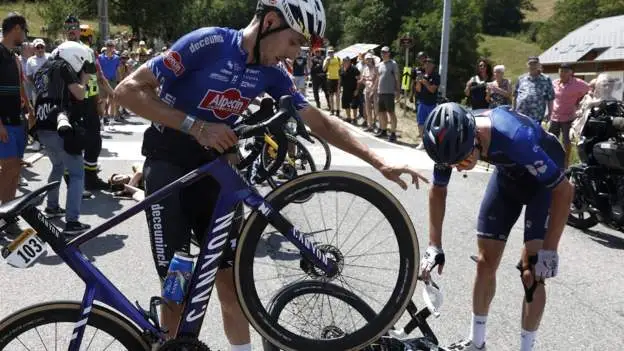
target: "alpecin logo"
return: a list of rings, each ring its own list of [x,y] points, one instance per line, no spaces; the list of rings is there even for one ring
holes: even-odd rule
[[[165,54],[164,61],[164,65],[170,70],[177,76],[180,76],[185,70],[184,66],[183,66],[181,57],[179,53],[175,51],[169,51]]]
[[[249,104],[251,100],[242,96],[239,90],[231,87],[223,92],[219,91],[211,90],[207,92],[198,106],[199,109],[208,110],[212,111],[217,118],[222,119],[228,119],[232,114],[239,115],[243,113]]]

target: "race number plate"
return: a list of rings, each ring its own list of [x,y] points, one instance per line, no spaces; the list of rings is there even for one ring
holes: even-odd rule
[[[8,264],[18,268],[27,268],[43,254],[47,251],[47,244],[41,240],[33,229],[29,228],[23,232],[3,250],[3,254]]]

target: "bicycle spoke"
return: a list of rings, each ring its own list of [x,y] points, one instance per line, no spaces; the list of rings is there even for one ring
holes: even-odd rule
[[[360,223],[367,214],[372,207],[373,206],[369,206],[368,208],[357,221],[353,222],[356,223]],[[355,230],[355,224],[351,231],[343,242],[344,245],[349,239]],[[340,248],[343,245],[339,245]]]
[[[99,329],[95,329],[95,330],[91,338],[91,339],[88,344],[87,349],[87,351],[90,347],[94,339],[96,334],[97,334],[98,330]]]
[[[367,256],[386,255],[395,253],[399,253],[399,251],[383,251],[385,252],[381,252],[368,254],[365,256]],[[356,257],[360,257],[366,255],[364,254],[358,254],[356,255],[344,255],[345,258],[350,257],[348,258]]]
[[[31,349],[25,345],[19,337],[18,335],[16,338],[22,345],[26,350],[30,351]]]
[[[356,247],[363,242],[364,242],[364,239],[370,235],[382,222],[385,218],[382,217],[364,236],[364,237],[357,241],[356,245],[352,247],[349,251],[344,254],[347,255],[355,249],[355,247]]]
[[[373,269],[386,271],[390,270],[390,268],[378,267],[374,266],[362,265],[357,265],[349,264],[345,263],[344,266],[348,266],[360,268]]]
[[[364,253],[358,255],[358,258],[352,261],[351,264],[352,264],[357,261],[366,254],[366,253],[374,248],[375,248],[383,242],[384,242],[388,239],[383,239],[379,241],[374,245],[370,245],[372,246],[367,250],[363,252]]]
[[[327,231],[327,226],[325,221],[323,207],[320,198],[321,197],[317,195],[316,197],[318,201],[321,214],[321,218],[323,225],[324,230],[325,232],[325,236],[326,242],[328,242]]]
[[[346,219],[346,215],[349,211],[355,201],[355,194],[352,194],[352,199],[350,204],[345,212],[344,216],[339,224],[336,229],[335,236],[337,236],[339,231],[342,226],[342,225]],[[336,211],[338,216],[338,214],[339,210],[337,206]],[[336,190],[336,194],[338,193]],[[338,244],[338,241],[337,242]]]
[[[359,293],[359,294],[355,294],[357,295],[361,294],[362,295],[371,299],[372,300],[381,304],[381,301],[365,293],[363,290],[357,289]],[[339,279],[342,282],[352,289],[351,290],[351,291],[356,290],[342,277],[345,275],[341,275]],[[343,286],[344,288],[344,285]]]
[[[39,338],[39,339],[44,347],[46,351],[48,351],[48,350],[45,344],[42,339],[41,334],[39,332],[38,327],[35,327],[35,330]]]
[[[111,345],[115,343],[116,340],[113,338],[113,340],[105,347],[103,351],[106,351]]]

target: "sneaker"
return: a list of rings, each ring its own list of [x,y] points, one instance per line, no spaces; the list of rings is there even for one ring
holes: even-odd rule
[[[68,221],[65,226],[65,230],[63,232],[64,234],[69,235],[78,235],[91,228],[91,226],[87,224],[81,223],[77,221]]]
[[[37,152],[41,150],[41,146],[40,142],[35,140],[30,146],[30,149],[33,151]]]
[[[467,339],[463,339],[453,344],[452,344],[447,347],[447,350],[452,351],[486,351],[486,346],[485,342],[481,347],[478,347],[472,343],[472,341]]]
[[[388,136],[386,130],[382,130],[380,129],[375,135],[376,137],[385,138]]]
[[[392,132],[388,137],[388,141],[393,143],[397,141],[396,133]]]
[[[66,211],[60,207],[52,208],[46,207],[44,210],[44,212],[47,216],[48,218],[63,217],[66,213]]]

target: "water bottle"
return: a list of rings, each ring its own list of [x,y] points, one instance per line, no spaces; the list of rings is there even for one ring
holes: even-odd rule
[[[175,252],[174,256],[170,263],[167,275],[163,285],[163,298],[169,301],[175,302],[177,304],[183,303],[188,285],[190,281],[193,269],[194,260],[191,256],[183,252]]]

